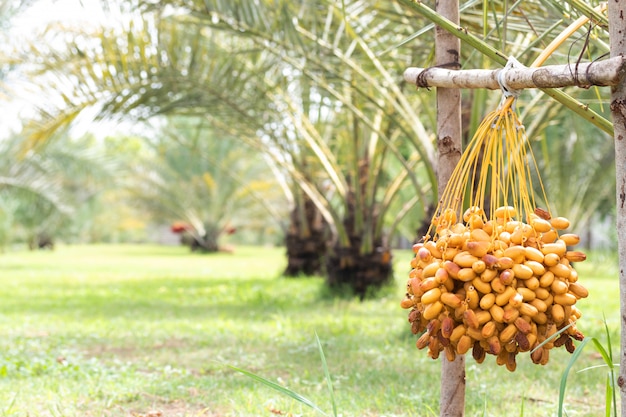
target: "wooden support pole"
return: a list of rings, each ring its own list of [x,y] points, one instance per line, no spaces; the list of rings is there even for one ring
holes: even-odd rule
[[[438,183],[438,195],[441,196],[449,179],[461,156],[461,91],[457,88],[437,88],[437,137],[438,159],[437,171]],[[455,360],[450,363],[444,355],[441,359],[442,364],[441,371],[440,417],[463,417],[465,405],[465,355],[457,355]],[[436,26],[435,39],[435,65],[445,65],[451,68],[460,68],[460,40],[441,27]],[[460,18],[458,0],[438,0],[436,4],[436,11],[441,15],[458,24]]]
[[[554,65],[536,68],[511,68],[502,73],[503,69],[489,70],[474,69],[470,70],[453,70],[437,67],[425,68],[407,68],[404,74],[404,79],[421,87],[465,88],[475,89],[482,88],[494,90],[499,89],[498,77],[501,75],[506,86],[514,90],[529,88],[559,88],[569,86],[587,87],[592,86],[616,86],[626,73],[626,57],[616,56],[607,60],[588,63],[560,65]]]
[[[619,264],[621,340],[620,351],[620,363],[618,383],[621,399],[621,416],[626,417],[626,79],[622,79],[620,83],[611,88],[611,111],[614,127],[615,158],[616,164],[616,198],[617,205],[616,209]],[[612,0],[608,5],[610,52],[611,57],[626,57],[626,0]]]

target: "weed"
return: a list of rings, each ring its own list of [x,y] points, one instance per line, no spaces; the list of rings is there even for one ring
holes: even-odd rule
[[[602,358],[605,364],[598,366],[587,367],[577,372],[584,372],[595,368],[604,367],[608,368],[605,385],[605,417],[616,417],[618,414],[616,394],[617,393],[615,368],[620,365],[613,362],[613,351],[609,329],[605,318],[604,325],[607,342],[606,349],[596,337],[586,337],[578,346],[574,352],[561,378],[559,392],[558,417],[562,417],[565,412],[566,416],[564,401],[568,374],[571,369],[578,360],[584,348],[588,343],[592,343]]]
[[[229,365],[230,368],[247,376],[258,382],[259,382],[311,408],[325,416],[329,415],[320,408],[320,407],[307,398],[283,386],[265,378],[248,371]],[[318,336],[317,333],[315,335],[327,386],[329,393],[333,412],[332,417],[338,417],[337,408],[335,399],[333,386],[323,349],[322,345]]]

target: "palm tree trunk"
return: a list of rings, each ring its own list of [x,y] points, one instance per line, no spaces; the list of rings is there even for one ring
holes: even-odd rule
[[[327,282],[330,288],[340,292],[347,290],[357,296],[363,301],[370,291],[377,289],[391,280],[393,274],[391,251],[379,242],[374,242],[374,250],[368,253],[361,253],[361,236],[351,236],[351,245],[346,247],[339,244],[334,245],[332,252],[327,256],[326,268]]]
[[[378,289],[392,279],[393,273],[391,251],[382,237],[373,237],[376,224],[376,207],[370,207],[362,214],[371,221],[365,222],[371,229],[371,234],[365,229],[357,227],[356,215],[359,202],[355,192],[351,189],[347,197],[346,213],[343,220],[344,225],[349,237],[349,245],[337,240],[327,258],[326,267],[327,283],[330,288],[340,292],[348,291],[356,295],[363,301],[370,291]],[[367,174],[361,171],[359,178],[365,178]],[[361,182],[357,181],[353,188],[360,186]],[[366,245],[363,244],[366,239],[372,239]]]
[[[286,245],[288,264],[284,273],[285,276],[314,275],[322,273],[323,259],[327,251],[327,226],[321,214],[311,199],[301,193],[304,197],[296,199],[296,204],[291,213],[289,228],[286,237]]]
[[[437,129],[438,163],[437,171],[438,179],[438,194],[441,196],[450,177],[461,156],[461,137],[462,133],[461,120],[461,95],[459,89],[451,89],[437,88]],[[464,417],[465,393],[465,355],[457,355],[454,361],[451,362],[442,357],[440,407],[440,416],[451,417]],[[460,40],[437,25],[435,40],[435,57],[436,65],[445,66],[449,68],[459,69]],[[458,0],[441,0],[436,3],[436,11],[443,16],[458,24],[459,20],[459,13]]]
[[[621,82],[611,90],[611,107],[614,129],[615,154],[616,168],[617,221],[619,262],[619,272],[621,312],[621,345],[620,368],[618,380],[622,405],[621,416],[626,417],[626,81],[623,77]],[[610,52],[611,57],[620,56],[626,56],[626,12],[626,0],[610,1],[608,6],[609,20]]]
[[[202,236],[198,236],[197,234],[187,233],[183,233],[181,236],[181,243],[189,247],[193,252],[210,253],[219,252],[219,247],[217,241],[219,235],[206,232],[206,234]]]

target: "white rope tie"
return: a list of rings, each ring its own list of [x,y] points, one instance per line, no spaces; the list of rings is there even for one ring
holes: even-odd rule
[[[509,57],[506,65],[498,72],[497,77],[497,81],[503,94],[500,106],[510,97],[517,99],[520,94],[522,90],[516,90],[509,87],[506,82],[506,75],[509,70],[517,68],[524,68],[526,67],[522,64],[515,58],[511,56]]]

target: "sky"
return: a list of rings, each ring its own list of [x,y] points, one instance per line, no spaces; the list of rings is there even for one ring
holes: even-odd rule
[[[66,26],[75,26],[84,27],[88,25],[95,25],[106,19],[99,0],[35,0],[31,7],[21,12],[12,19],[9,35],[11,42],[39,37],[46,26],[54,22],[59,22]],[[19,97],[14,96],[4,97],[0,96],[0,139],[9,135],[13,132],[21,130],[20,115],[27,117],[31,103]],[[102,123],[98,124],[91,124],[91,128],[77,126],[72,132],[74,136],[82,135],[88,130],[97,136],[106,136],[116,127]],[[10,77],[7,84],[11,85]]]
[[[16,17],[13,23],[15,35],[22,35],[32,33],[34,29],[45,26],[48,23],[54,21],[61,21],[70,24],[82,24],[97,23],[104,16],[99,2],[92,0],[36,0],[30,8]]]

